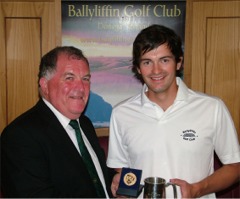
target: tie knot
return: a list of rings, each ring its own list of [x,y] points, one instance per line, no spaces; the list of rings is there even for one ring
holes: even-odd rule
[[[79,126],[77,120],[71,120],[69,123],[69,124],[72,128],[76,130],[77,129],[79,129]]]

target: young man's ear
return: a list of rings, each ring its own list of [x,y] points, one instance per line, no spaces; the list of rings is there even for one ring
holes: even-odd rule
[[[178,63],[177,64],[177,70],[180,70],[181,67],[183,62],[183,57],[180,57],[180,59]]]
[[[137,71],[140,75],[141,73],[140,68],[137,68]]]

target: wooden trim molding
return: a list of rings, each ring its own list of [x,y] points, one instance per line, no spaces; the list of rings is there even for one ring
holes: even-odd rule
[[[109,128],[96,128],[95,130],[98,137],[107,136],[109,136]]]

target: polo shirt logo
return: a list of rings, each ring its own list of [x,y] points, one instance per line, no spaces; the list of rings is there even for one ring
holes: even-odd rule
[[[192,141],[197,140],[195,139],[199,136],[197,136],[195,131],[190,129],[191,130],[185,130],[183,131],[181,136],[184,138],[182,139],[188,141]]]

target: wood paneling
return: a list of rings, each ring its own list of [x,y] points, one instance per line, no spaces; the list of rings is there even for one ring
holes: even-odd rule
[[[10,122],[18,115],[19,115],[25,110],[26,110],[37,101],[38,97],[38,89],[37,84],[38,64],[40,59],[41,51],[40,53],[41,45],[41,31],[40,18],[27,18],[23,19],[19,18],[7,18],[6,21],[6,38],[8,38],[6,49],[7,48],[6,58],[7,56],[6,65],[6,71],[7,83],[6,87],[7,91],[7,121]],[[18,39],[20,35],[21,39]]]
[[[238,133],[239,139],[240,140],[240,82],[240,0],[187,0],[185,47],[185,67],[184,80],[192,89],[204,92],[208,94],[220,97],[226,104],[231,114]]]
[[[240,119],[240,53],[239,49],[240,38],[239,40],[240,32],[240,18],[212,18],[207,20],[207,29],[206,52],[206,76],[204,92],[214,95],[218,96],[224,100],[231,113],[239,133]]]
[[[56,46],[61,44],[61,0],[27,1],[14,1],[1,1],[0,6],[0,44],[1,48],[0,61],[0,119],[0,131],[16,117],[34,105],[38,99],[38,92],[37,77],[39,64],[41,56]]]
[[[95,131],[96,129],[96,133],[98,137],[107,136],[109,136],[109,128],[96,128]]]

